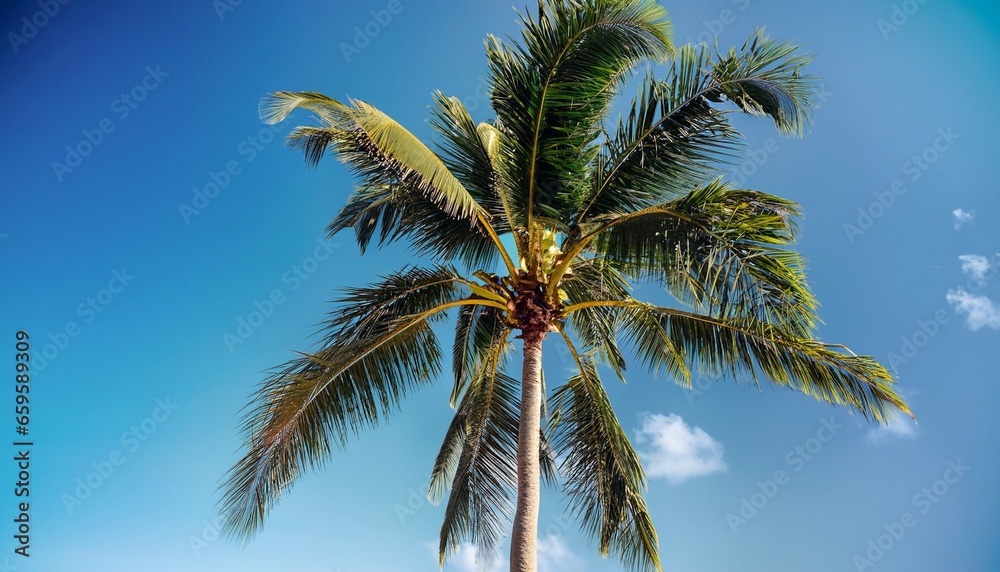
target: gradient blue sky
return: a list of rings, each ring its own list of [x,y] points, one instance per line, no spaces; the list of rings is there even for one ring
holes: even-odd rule
[[[34,341],[31,559],[13,555],[14,462],[0,462],[0,565],[21,571],[267,571],[340,572],[438,569],[427,545],[436,539],[443,510],[423,500],[428,471],[450,417],[447,382],[412,397],[391,423],[358,439],[322,472],[307,475],[273,512],[262,533],[242,551],[214,536],[215,487],[237,456],[239,411],[263,372],[305,348],[335,289],[367,280],[413,260],[402,245],[360,258],[348,234],[322,244],[322,229],[347,196],[353,182],[335,160],[309,171],[276,133],[258,121],[257,103],[269,90],[312,90],[369,100],[423,137],[433,89],[460,97],[485,120],[483,36],[517,31],[510,2],[406,1],[369,42],[347,58],[342,47],[391,2],[241,2],[219,16],[220,1],[92,4],[78,0],[43,18],[38,2],[3,2],[0,100],[10,120],[0,166],[0,246],[3,353],[13,372],[14,331],[27,328]],[[762,0],[667,2],[679,44],[718,33],[722,47],[741,43],[756,26],[806,45],[827,95],[810,134],[803,140],[779,139],[767,123],[739,121],[757,158],[731,178],[799,201],[806,211],[801,242],[825,321],[821,337],[891,362],[921,424],[874,431],[859,418],[794,393],[701,380],[691,392],[633,369],[628,386],[608,384],[618,414],[644,454],[652,477],[648,495],[668,571],[1000,571],[1000,383],[999,201],[996,186],[998,108],[991,99],[1000,89],[1000,8],[987,1],[770,2]],[[561,519],[558,492],[549,491],[542,506],[543,570],[615,570],[569,522]],[[277,289],[279,302],[240,345],[224,341]],[[215,178],[224,188],[192,214],[181,212]],[[552,344],[544,365],[553,379],[567,370]],[[473,553],[466,547],[447,570],[470,571]],[[88,153],[66,172],[67,145]],[[733,524],[745,502],[760,505],[746,522]],[[20,41],[25,18],[45,23]],[[84,131],[107,130],[88,151]],[[0,397],[12,419],[13,384]]]

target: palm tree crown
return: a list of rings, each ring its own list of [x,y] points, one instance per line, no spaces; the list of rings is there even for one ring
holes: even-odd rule
[[[723,167],[741,151],[741,138],[729,120],[734,111],[770,118],[781,135],[801,135],[811,119],[815,84],[797,47],[755,33],[740,48],[721,53],[705,45],[673,47],[666,12],[652,0],[540,0],[536,16],[522,15],[522,38],[516,43],[489,36],[486,43],[494,120],[476,123],[460,100],[436,93],[431,121],[440,143],[434,151],[382,112],[364,101],[341,102],[313,92],[277,92],[267,100],[262,116],[275,124],[300,107],[314,114],[317,125],[296,127],[288,139],[313,165],[331,153],[354,172],[359,184],[327,229],[331,235],[351,227],[361,250],[403,238],[438,265],[406,267],[372,284],[346,290],[327,319],[319,348],[289,361],[262,384],[245,419],[246,454],[230,470],[221,507],[229,533],[243,540],[258,530],[270,508],[306,469],[321,465],[353,435],[387,417],[408,394],[440,376],[444,354],[431,325],[456,311],[452,356],[454,416],[434,465],[429,496],[447,501],[440,539],[441,561],[463,541],[472,541],[487,555],[496,555],[512,518],[511,570],[533,570],[539,479],[561,487],[573,512],[604,554],[613,553],[631,570],[660,570],[657,536],[642,495],[646,482],[640,461],[615,415],[599,374],[600,363],[624,380],[627,351],[652,372],[689,386],[693,374],[747,378],[792,388],[882,423],[896,410],[909,413],[882,364],[815,339],[817,303],[805,279],[803,258],[793,250],[799,206],[787,199],[734,186],[721,176]],[[578,372],[547,391],[541,374],[541,346],[548,333],[567,346]],[[663,307],[632,298],[632,282],[661,284],[675,302]],[[624,86],[637,84],[636,94],[621,117],[612,121],[610,108]],[[520,380],[508,370],[515,338],[522,339],[523,364]],[[637,68],[668,64],[661,78]]]

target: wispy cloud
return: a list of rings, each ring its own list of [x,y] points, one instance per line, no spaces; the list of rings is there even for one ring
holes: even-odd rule
[[[907,438],[912,439],[916,437],[916,424],[909,418],[903,415],[896,415],[892,417],[887,425],[880,425],[869,430],[866,438],[869,443],[877,445],[886,443],[896,439],[900,439]]]
[[[538,566],[539,572],[574,572],[586,570],[584,564],[566,545],[562,537],[555,534],[551,534],[546,537],[538,539],[537,550]]]
[[[952,213],[954,217],[954,227],[956,230],[961,228],[965,224],[971,222],[974,218],[974,211],[966,211],[961,208],[956,208]]]
[[[568,548],[562,537],[557,534],[551,534],[537,540],[537,555],[539,572],[580,572],[586,569],[582,560]],[[448,560],[444,568],[445,572],[501,572],[510,567],[506,559],[500,558],[488,565],[481,561],[479,551],[473,543],[463,542],[455,553]],[[438,543],[434,541],[423,543],[428,552],[436,561],[438,552]]]
[[[956,312],[966,315],[966,323],[974,332],[985,326],[995,330],[1000,330],[1000,309],[987,296],[970,293],[961,288],[947,291],[946,298]]]
[[[727,466],[723,459],[724,450],[722,445],[700,428],[690,428],[679,415],[645,414],[640,419],[641,424],[636,434],[637,443],[649,445],[645,450],[639,452],[645,466],[647,476],[651,478],[664,478],[675,485],[687,479],[727,470]]]
[[[488,565],[480,561],[478,549],[476,546],[468,542],[463,542],[452,556],[447,561],[444,570],[451,572],[500,572],[507,567],[505,561],[498,559],[494,562],[489,563]],[[431,541],[423,544],[436,563],[438,555],[438,541]]]
[[[961,262],[961,271],[972,279],[967,286],[974,292],[970,292],[963,288],[950,289],[946,294],[946,299],[955,312],[966,315],[966,323],[974,332],[985,326],[995,330],[1000,330],[1000,308],[987,296],[974,294],[977,290],[985,284],[988,274],[995,270],[996,262],[992,262],[982,255],[966,254],[958,257]]]
[[[958,256],[962,263],[961,268],[962,272],[967,274],[978,282],[984,281],[986,273],[990,268],[990,262],[985,256],[972,254]]]

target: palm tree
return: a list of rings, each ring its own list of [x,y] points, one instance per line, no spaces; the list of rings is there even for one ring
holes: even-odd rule
[[[273,373],[258,389],[244,423],[246,452],[229,473],[221,506],[228,533],[243,541],[260,528],[269,510],[305,469],[320,466],[353,435],[390,415],[408,394],[440,377],[442,350],[431,326],[456,310],[451,403],[456,411],[434,465],[429,496],[447,501],[440,537],[440,562],[463,541],[471,541],[487,556],[496,556],[512,517],[510,570],[534,571],[541,480],[563,488],[570,510],[606,555],[611,551],[631,570],[660,570],[657,536],[642,494],[646,484],[642,466],[608,400],[598,364],[624,380],[626,349],[649,370],[688,386],[694,373],[768,381],[859,412],[880,423],[899,410],[909,414],[886,369],[873,359],[815,339],[817,303],[805,280],[803,258],[793,249],[799,207],[787,199],[733,186],[719,175],[741,148],[741,138],[728,120],[733,110],[771,118],[780,134],[801,135],[811,118],[815,81],[802,70],[810,59],[758,31],[740,48],[721,53],[705,45],[672,47],[666,12],[652,0],[541,0],[535,17],[523,16],[521,42],[486,39],[494,120],[477,124],[459,100],[436,93],[431,123],[440,141],[436,152],[373,106],[362,101],[341,102],[313,92],[277,92],[267,100],[262,117],[275,124],[300,107],[312,113],[319,125],[295,127],[288,140],[315,166],[328,152],[349,165],[359,184],[328,228],[330,235],[352,227],[360,249],[404,239],[439,263],[427,267],[408,266],[368,286],[347,289],[329,315],[318,350],[300,355]],[[547,393],[541,367],[543,340],[550,334],[568,347],[577,372]],[[635,281],[659,284],[673,297],[668,306],[639,301],[629,294]],[[609,120],[611,104],[624,86],[636,83],[638,92],[620,119]],[[520,381],[510,372],[513,338],[520,338],[523,361]],[[664,76],[634,74],[637,67],[668,63]]]

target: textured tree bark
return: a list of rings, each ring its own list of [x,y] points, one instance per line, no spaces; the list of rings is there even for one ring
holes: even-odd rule
[[[517,501],[511,537],[510,560],[510,572],[537,572],[537,535],[540,493],[540,466],[539,461],[540,439],[542,341],[545,336],[544,332],[525,332],[523,339],[523,357],[522,386],[518,441],[518,464]]]

